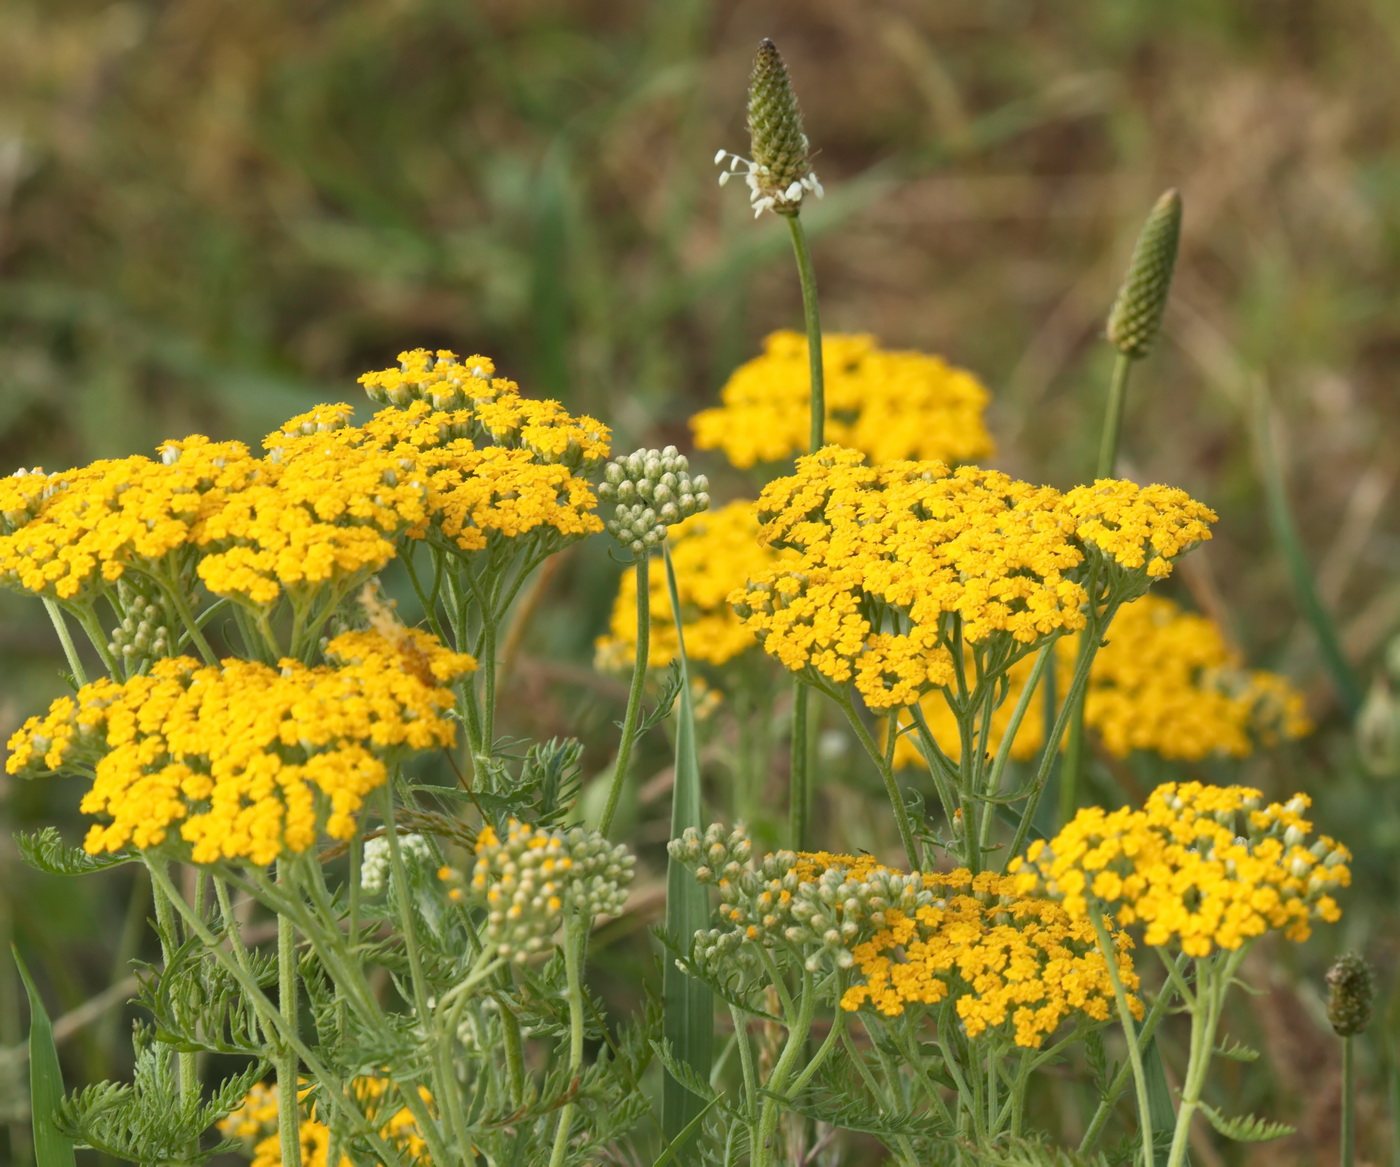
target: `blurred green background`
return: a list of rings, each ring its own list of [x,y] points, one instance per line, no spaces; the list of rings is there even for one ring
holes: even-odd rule
[[[1397,792],[1359,772],[1350,734],[1266,521],[1258,443],[1276,442],[1302,543],[1363,685],[1400,620],[1400,392],[1400,7],[1391,0],[1077,0],[808,0],[804,3],[607,0],[164,0],[3,0],[0,28],[0,465],[57,468],[140,451],[193,431],[250,442],[318,400],[360,400],[354,377],[415,345],[487,353],[526,390],[610,422],[620,449],[687,439],[685,423],[772,328],[800,326],[800,304],[783,224],[752,220],[742,194],[716,186],[715,150],[745,151],[743,91],[757,38],[771,35],[789,61],[828,197],[808,210],[826,326],[938,353],[975,371],[991,389],[1001,468],[1066,487],[1092,468],[1110,357],[1100,329],[1140,221],[1162,188],[1179,186],[1186,204],[1183,246],[1163,343],[1134,376],[1125,432],[1125,471],[1186,488],[1221,512],[1216,539],[1190,560],[1174,592],[1219,618],[1255,665],[1280,669],[1308,691],[1319,733],[1250,778],[1316,795],[1321,822],[1359,853],[1346,923],[1314,948],[1362,947],[1388,971],[1396,957]],[[120,877],[68,884],[20,870],[6,835],[0,839],[2,923],[46,969],[58,1014],[110,984],[121,931],[141,921]],[[1304,1161],[1331,1133],[1311,982],[1283,971],[1258,1005],[1277,1098],[1298,1099],[1299,1138],[1262,1149],[1258,1162]],[[582,670],[605,618],[616,570],[599,551],[560,572],[525,664]],[[56,644],[37,603],[0,594],[0,729],[6,734],[60,691]],[[0,813],[9,825],[77,824],[75,788],[5,786]],[[116,1013],[70,1042],[74,1074],[95,1077],[112,1066]],[[22,1016],[5,975],[0,1046],[22,1037]],[[535,717],[549,734],[569,728],[568,693]],[[1380,1075],[1385,1042],[1375,1041],[1367,1067]]]

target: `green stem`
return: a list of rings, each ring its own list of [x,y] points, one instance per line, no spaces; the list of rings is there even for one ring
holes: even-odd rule
[[[1128,378],[1134,359],[1120,351],[1115,358],[1095,475],[1096,479],[1111,478],[1114,472],[1120,439]],[[1082,695],[1075,699],[1061,772],[1059,822],[1065,823],[1073,816],[1078,796],[1078,787],[1085,752],[1084,699]]]
[[[1197,1008],[1192,1011],[1192,1026],[1187,1075],[1183,1086],[1167,1167],[1181,1167],[1185,1160],[1191,1121],[1199,1104],[1211,1058],[1214,1051],[1216,1032],[1226,997],[1234,976],[1249,947],[1245,945],[1228,955],[1222,965],[1208,957],[1197,962]]]
[[[804,1055],[816,1004],[816,996],[811,974],[804,971],[798,993],[798,1012],[789,1029],[788,1040],[766,1084],[757,1137],[752,1148],[752,1167],[769,1167],[774,1162],[773,1155],[778,1123],[782,1113],[781,1102],[786,1091],[787,1082],[800,1058]]]
[[[441,1111],[445,1113],[461,1150],[469,1148],[471,1144],[461,1106],[461,1093],[451,1060],[450,1034],[434,1014],[428,1003],[426,984],[410,900],[409,876],[394,818],[393,798],[387,785],[383,795],[383,815],[390,859],[391,881],[408,960],[415,1009],[426,1037],[434,1040],[434,1067],[435,1087]],[[431,1144],[433,1133],[425,1130],[421,1134]]]
[[[1117,1100],[1125,1086],[1132,1071],[1131,1064],[1125,1064],[1119,1070],[1103,1095],[1079,1144],[1078,1152],[1086,1157],[1093,1151]],[[1140,1050],[1151,1040],[1160,1021],[1165,1016],[1173,994],[1164,986],[1143,1021],[1138,1027],[1138,1044]],[[1188,958],[1181,956],[1170,966],[1178,974]]]
[[[70,671],[80,687],[88,684],[88,678],[64,618],[62,610],[56,601],[43,596],[43,603],[60,640]]]
[[[748,1035],[747,1019],[735,1005],[729,1006],[735,1028],[736,1042],[738,1047],[744,1093],[747,1124],[750,1128],[751,1140],[755,1135],[756,1111],[759,1089],[753,1057]]]
[[[1353,1167],[1355,1156],[1355,1084],[1354,1039],[1350,1035],[1342,1040],[1341,1120],[1340,1159],[1339,1167]]]
[[[637,599],[637,634],[634,666],[614,771],[606,804],[598,826],[599,832],[607,837],[624,786],[637,733],[637,725],[640,715],[649,653],[650,619],[649,557],[644,556],[635,564]]]
[[[1029,834],[1036,811],[1054,765],[1060,742],[1070,718],[1086,687],[1089,673],[1101,639],[1101,629],[1111,621],[1117,605],[1110,605],[1105,611],[1101,622],[1092,614],[1081,634],[1083,638],[1075,670],[1065,701],[1046,740],[1034,787],[1022,812],[1022,818],[1008,853],[1012,856],[1019,855]]]
[[[170,573],[163,573],[155,577],[169,600],[172,608],[184,626],[190,640],[195,646],[206,663],[217,667],[219,661],[203,634],[198,622],[184,594],[183,588],[177,579]]]
[[[824,384],[824,371],[821,346],[822,334],[816,280],[809,247],[799,216],[796,213],[786,216],[798,269],[803,303],[804,319],[808,344],[809,368],[811,384],[809,452],[817,452],[824,444],[825,403]]]
[[[574,1097],[582,1064],[584,1035],[584,1006],[581,975],[583,956],[587,935],[586,927],[575,921],[566,929],[564,948],[567,994],[570,1024],[569,1069],[568,1080],[569,1100],[561,1110],[550,1160],[550,1167],[560,1167],[565,1162],[575,1107]]]
[[[1140,1131],[1145,1167],[1153,1167],[1153,1139],[1150,1108],[1147,1094],[1146,1079],[1141,1056],[1141,1042],[1118,970],[1117,952],[1103,922],[1103,915],[1095,902],[1091,901],[1089,909],[1101,952],[1113,987],[1120,1021],[1128,1044],[1128,1051],[1136,1090],[1140,1121]]]
[[[922,866],[920,853],[909,817],[901,796],[892,768],[886,764],[885,757],[866,729],[852,703],[848,698],[839,702],[853,730],[863,747],[878,767],[888,795],[902,842],[912,870],[919,870]]]
[[[1095,477],[1099,479],[1113,477],[1120,439],[1128,378],[1134,359],[1121,351],[1117,355],[1113,369]]]
[[[1058,638],[1049,641],[1041,648],[1032,667],[1032,671],[1012,713],[1009,723],[999,745],[985,785],[986,794],[994,798],[1000,791],[1005,769],[1009,761],[1013,744],[1029,706],[1048,664],[1052,659]],[[988,813],[983,820],[982,850],[986,849],[989,844],[990,826],[994,816]]]
[[[282,1167],[301,1167],[301,1147],[298,1090],[298,1057],[290,1043],[285,1040],[278,1045],[275,1059],[278,1088],[278,1116]],[[285,1032],[291,1034],[298,1033],[298,1013],[297,1004],[298,986],[295,932],[292,920],[284,913],[277,913],[278,976],[279,1009]],[[285,883],[289,875],[288,864],[285,859],[278,862],[278,883]]]
[[[807,240],[798,213],[786,214],[799,275],[808,348],[810,385],[809,426],[809,453],[816,453],[825,443],[825,398],[821,324],[815,274]],[[791,846],[797,850],[809,849],[812,796],[808,735],[810,691],[799,679],[795,683],[792,727],[789,832]]]
[[[79,623],[102,661],[107,672],[115,678],[118,674],[118,668],[116,660],[110,652],[108,639],[98,620],[95,610],[89,605],[71,605],[67,609]]]
[[[296,1031],[288,1029],[282,1016],[263,991],[247,964],[231,953],[182,899],[161,867],[143,852],[142,858],[152,879],[153,889],[164,893],[185,922],[191,933],[198,937],[214,960],[234,977],[257,1014],[272,1045],[284,1044],[292,1049],[325,1089],[325,1097],[329,1105],[339,1111],[356,1133],[369,1140],[387,1165],[400,1162],[394,1150],[350,1103],[344,1085],[300,1039]]]

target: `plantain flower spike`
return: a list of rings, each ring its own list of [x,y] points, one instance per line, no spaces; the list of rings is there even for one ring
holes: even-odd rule
[[[801,112],[784,63],[772,40],[762,40],[755,58],[749,89],[747,119],[751,142],[752,160],[721,150],[715,156],[715,164],[726,167],[718,179],[723,186],[735,173],[745,176],[756,218],[765,210],[789,216],[798,215],[806,193],[823,196],[823,187],[810,166],[809,141],[803,129]]]
[[[1372,1019],[1373,975],[1369,965],[1359,954],[1347,953],[1338,958],[1326,975],[1329,991],[1327,1011],[1329,1020],[1338,1036],[1348,1038],[1364,1032]]]
[[[1146,356],[1159,331],[1170,288],[1179,240],[1182,206],[1178,191],[1172,188],[1160,196],[1149,215],[1138,237],[1130,262],[1128,272],[1109,317],[1107,328],[1108,339],[1127,357],[1136,360]]]

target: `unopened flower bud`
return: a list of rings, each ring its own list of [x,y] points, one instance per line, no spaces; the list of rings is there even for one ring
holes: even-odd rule
[[[1179,194],[1173,189],[1164,193],[1153,207],[1140,233],[1131,258],[1127,275],[1108,320],[1107,333],[1109,340],[1125,355],[1133,359],[1140,359],[1146,356],[1159,330],[1170,288],[1179,240],[1182,206]]]
[[[1359,954],[1349,953],[1339,957],[1328,972],[1326,978],[1329,987],[1328,1018],[1335,1032],[1342,1037],[1349,1038],[1364,1031],[1370,1023],[1372,1011],[1373,987],[1372,969]]]

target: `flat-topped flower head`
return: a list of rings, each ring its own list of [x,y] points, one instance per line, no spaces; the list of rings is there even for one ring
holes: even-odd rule
[[[796,474],[770,483],[758,500],[763,542],[797,551],[800,559],[757,574],[730,597],[743,622],[784,665],[794,671],[809,670],[829,682],[854,685],[872,709],[911,704],[930,689],[953,683],[954,667],[946,632],[946,616],[960,617],[964,643],[996,642],[1004,653],[1022,653],[1049,636],[1084,627],[1087,593],[1074,576],[1085,555],[1056,492],[971,466],[952,470],[937,462],[893,462],[870,467],[856,451],[830,447],[798,460]]]
[[[1349,852],[1326,835],[1307,843],[1312,824],[1302,816],[1310,801],[1301,793],[1286,803],[1265,804],[1259,791],[1242,786],[1219,787],[1192,783],[1158,786],[1142,810],[1085,808],[1049,842],[1037,841],[1009,866],[1021,894],[1040,894],[1061,901],[1069,915],[1079,920],[1092,911],[1108,911],[1120,925],[1143,924],[1145,943],[1154,946],[1177,945],[1189,956],[1205,957],[1217,949],[1232,950],[1272,929],[1294,941],[1307,939],[1313,919],[1335,922],[1341,914],[1331,892],[1350,883]]]
[[[1174,560],[1211,536],[1208,525],[1218,520],[1217,514],[1179,489],[1161,485],[1142,487],[1125,480],[1099,479],[1091,486],[1080,486],[1065,494],[1064,505],[1076,520],[1076,534],[1117,580],[1145,571],[1145,578],[1139,578],[1133,594],[1142,594],[1151,580],[1163,578],[1171,573]]]
[[[796,559],[796,553],[768,547],[758,540],[759,524],[754,501],[741,501],[692,516],[669,530],[670,553],[675,571],[688,657],[718,667],[759,646],[753,634],[743,626],[727,599],[751,576],[786,560]],[[623,572],[606,635],[598,639],[596,657],[600,669],[630,668],[636,657],[637,573]],[[678,641],[663,562],[653,557],[648,566],[649,601],[652,618],[648,662],[651,668],[666,668],[678,652]]]
[[[1099,1022],[1109,1017],[1114,990],[1091,923],[1073,920],[1060,905],[1044,898],[1017,895],[1011,877],[960,870],[943,873],[903,873],[880,864],[874,857],[779,850],[755,862],[746,831],[714,824],[703,833],[692,829],[669,845],[672,856],[719,893],[719,927],[696,934],[692,955],[700,967],[724,978],[742,970],[757,975],[763,967],[755,953],[760,946],[814,974],[844,974],[835,1002],[848,1011],[870,1008],[888,1017],[951,999],[969,1038],[1006,1025],[1017,1044],[1037,1049],[1062,1021],[1077,1013]],[[1129,990],[1137,987],[1127,936],[1116,937],[1118,972]]]
[[[1011,877],[960,869],[946,873],[926,873],[922,878],[933,900],[910,915],[894,914],[887,926],[853,952],[863,979],[846,992],[840,1004],[849,1011],[869,1006],[886,1016],[898,1016],[911,1006],[934,1004],[951,997],[968,1037],[977,1038],[990,1029],[1008,1026],[1017,1045],[1036,1049],[1066,1020],[1078,1014],[1101,1023],[1109,1018],[1115,991],[1091,922],[1072,919],[1060,905],[1042,897],[1018,895]],[[1118,978],[1130,992],[1139,985],[1130,954],[1131,940],[1121,932],[1114,937]],[[1143,1006],[1134,996],[1129,1006],[1140,1019]]]
[[[400,368],[365,374],[359,379],[373,400],[389,407],[379,413],[370,428],[381,445],[397,429],[396,438],[423,450],[457,437],[471,438],[477,446],[489,444],[530,451],[540,463],[559,463],[576,472],[588,472],[602,463],[609,453],[610,430],[591,416],[569,414],[557,401],[526,398],[515,381],[493,376],[494,366],[487,358],[474,356],[461,363],[446,349],[435,356],[422,349],[400,354]],[[433,427],[424,428],[425,418],[438,425],[437,440],[432,440]]]
[[[597,915],[619,915],[625,904],[635,858],[622,845],[611,845],[600,833],[576,827],[566,831],[538,829],[511,819],[503,837],[488,825],[477,836],[475,864],[467,886],[469,899],[485,909],[484,937],[500,956],[522,963],[552,948],[555,936],[568,917],[588,927]]]
[[[1204,509],[1179,492],[1103,480],[1100,494],[1067,495],[972,466],[950,469],[942,463],[897,461],[871,466],[857,451],[831,446],[798,460],[795,474],[770,482],[758,500],[762,542],[798,552],[798,560],[759,572],[730,597],[743,623],[784,666],[823,683],[852,684],[874,710],[912,704],[931,689],[950,686],[955,675],[953,643],[972,648],[995,672],[1049,639],[1084,628],[1087,604],[1130,598],[1146,589],[1155,571],[1205,536]],[[957,637],[949,633],[949,617],[958,619]],[[1144,542],[1157,558],[1148,563]]]
[[[378,571],[395,556],[395,539],[426,520],[428,485],[409,462],[385,451],[339,439],[344,425],[290,438],[284,430],[271,435],[269,441],[286,440],[287,444],[273,446],[279,460],[265,459],[255,479],[227,497],[220,508],[206,517],[193,532],[193,541],[203,550],[198,575],[211,592],[256,605],[273,604],[284,592],[305,593],[328,586],[353,587],[356,581]]]
[[[46,716],[32,718],[10,739],[7,772],[17,774],[68,771],[94,776],[80,809],[108,820],[91,827],[84,846],[91,853],[155,847],[173,835],[189,844],[195,864],[233,858],[264,866],[285,852],[301,852],[314,845],[320,830],[336,840],[350,837],[363,799],[386,780],[389,764],[413,752],[452,746],[455,740],[454,693],[446,684],[476,667],[471,657],[449,651],[423,632],[413,630],[414,649],[441,684],[426,684],[398,645],[372,632],[348,633],[329,642],[326,653],[331,664],[314,667],[286,659],[277,667],[232,658],[213,668],[185,656],[156,661],[148,674],[121,681],[103,678],[54,703]]]
[[[196,436],[162,445],[160,461],[140,456],[94,462],[88,466],[48,476],[29,474],[0,480],[0,511],[6,517],[0,539],[0,583],[63,600],[82,600],[103,584],[115,583],[130,568],[159,572],[166,558],[188,546],[201,523],[252,478],[260,465],[240,442],[217,443]]]
[[[607,465],[598,493],[601,500],[615,504],[613,515],[607,522],[607,528],[631,554],[641,558],[662,547],[669,528],[707,509],[709,505],[708,481],[705,475],[690,476],[688,460],[673,445],[660,449],[640,449]]]
[[[870,335],[827,334],[822,338],[826,412],[825,433],[828,443],[860,450],[875,464],[898,459],[936,460],[952,464],[973,462],[991,455],[995,448],[982,419],[990,394],[972,374],[947,364],[939,357],[916,352],[883,350]],[[784,330],[766,338],[763,354],[738,367],[720,391],[721,406],[696,413],[690,422],[699,449],[719,449],[739,468],[785,460],[808,450],[811,389],[807,340],[804,334]]]

